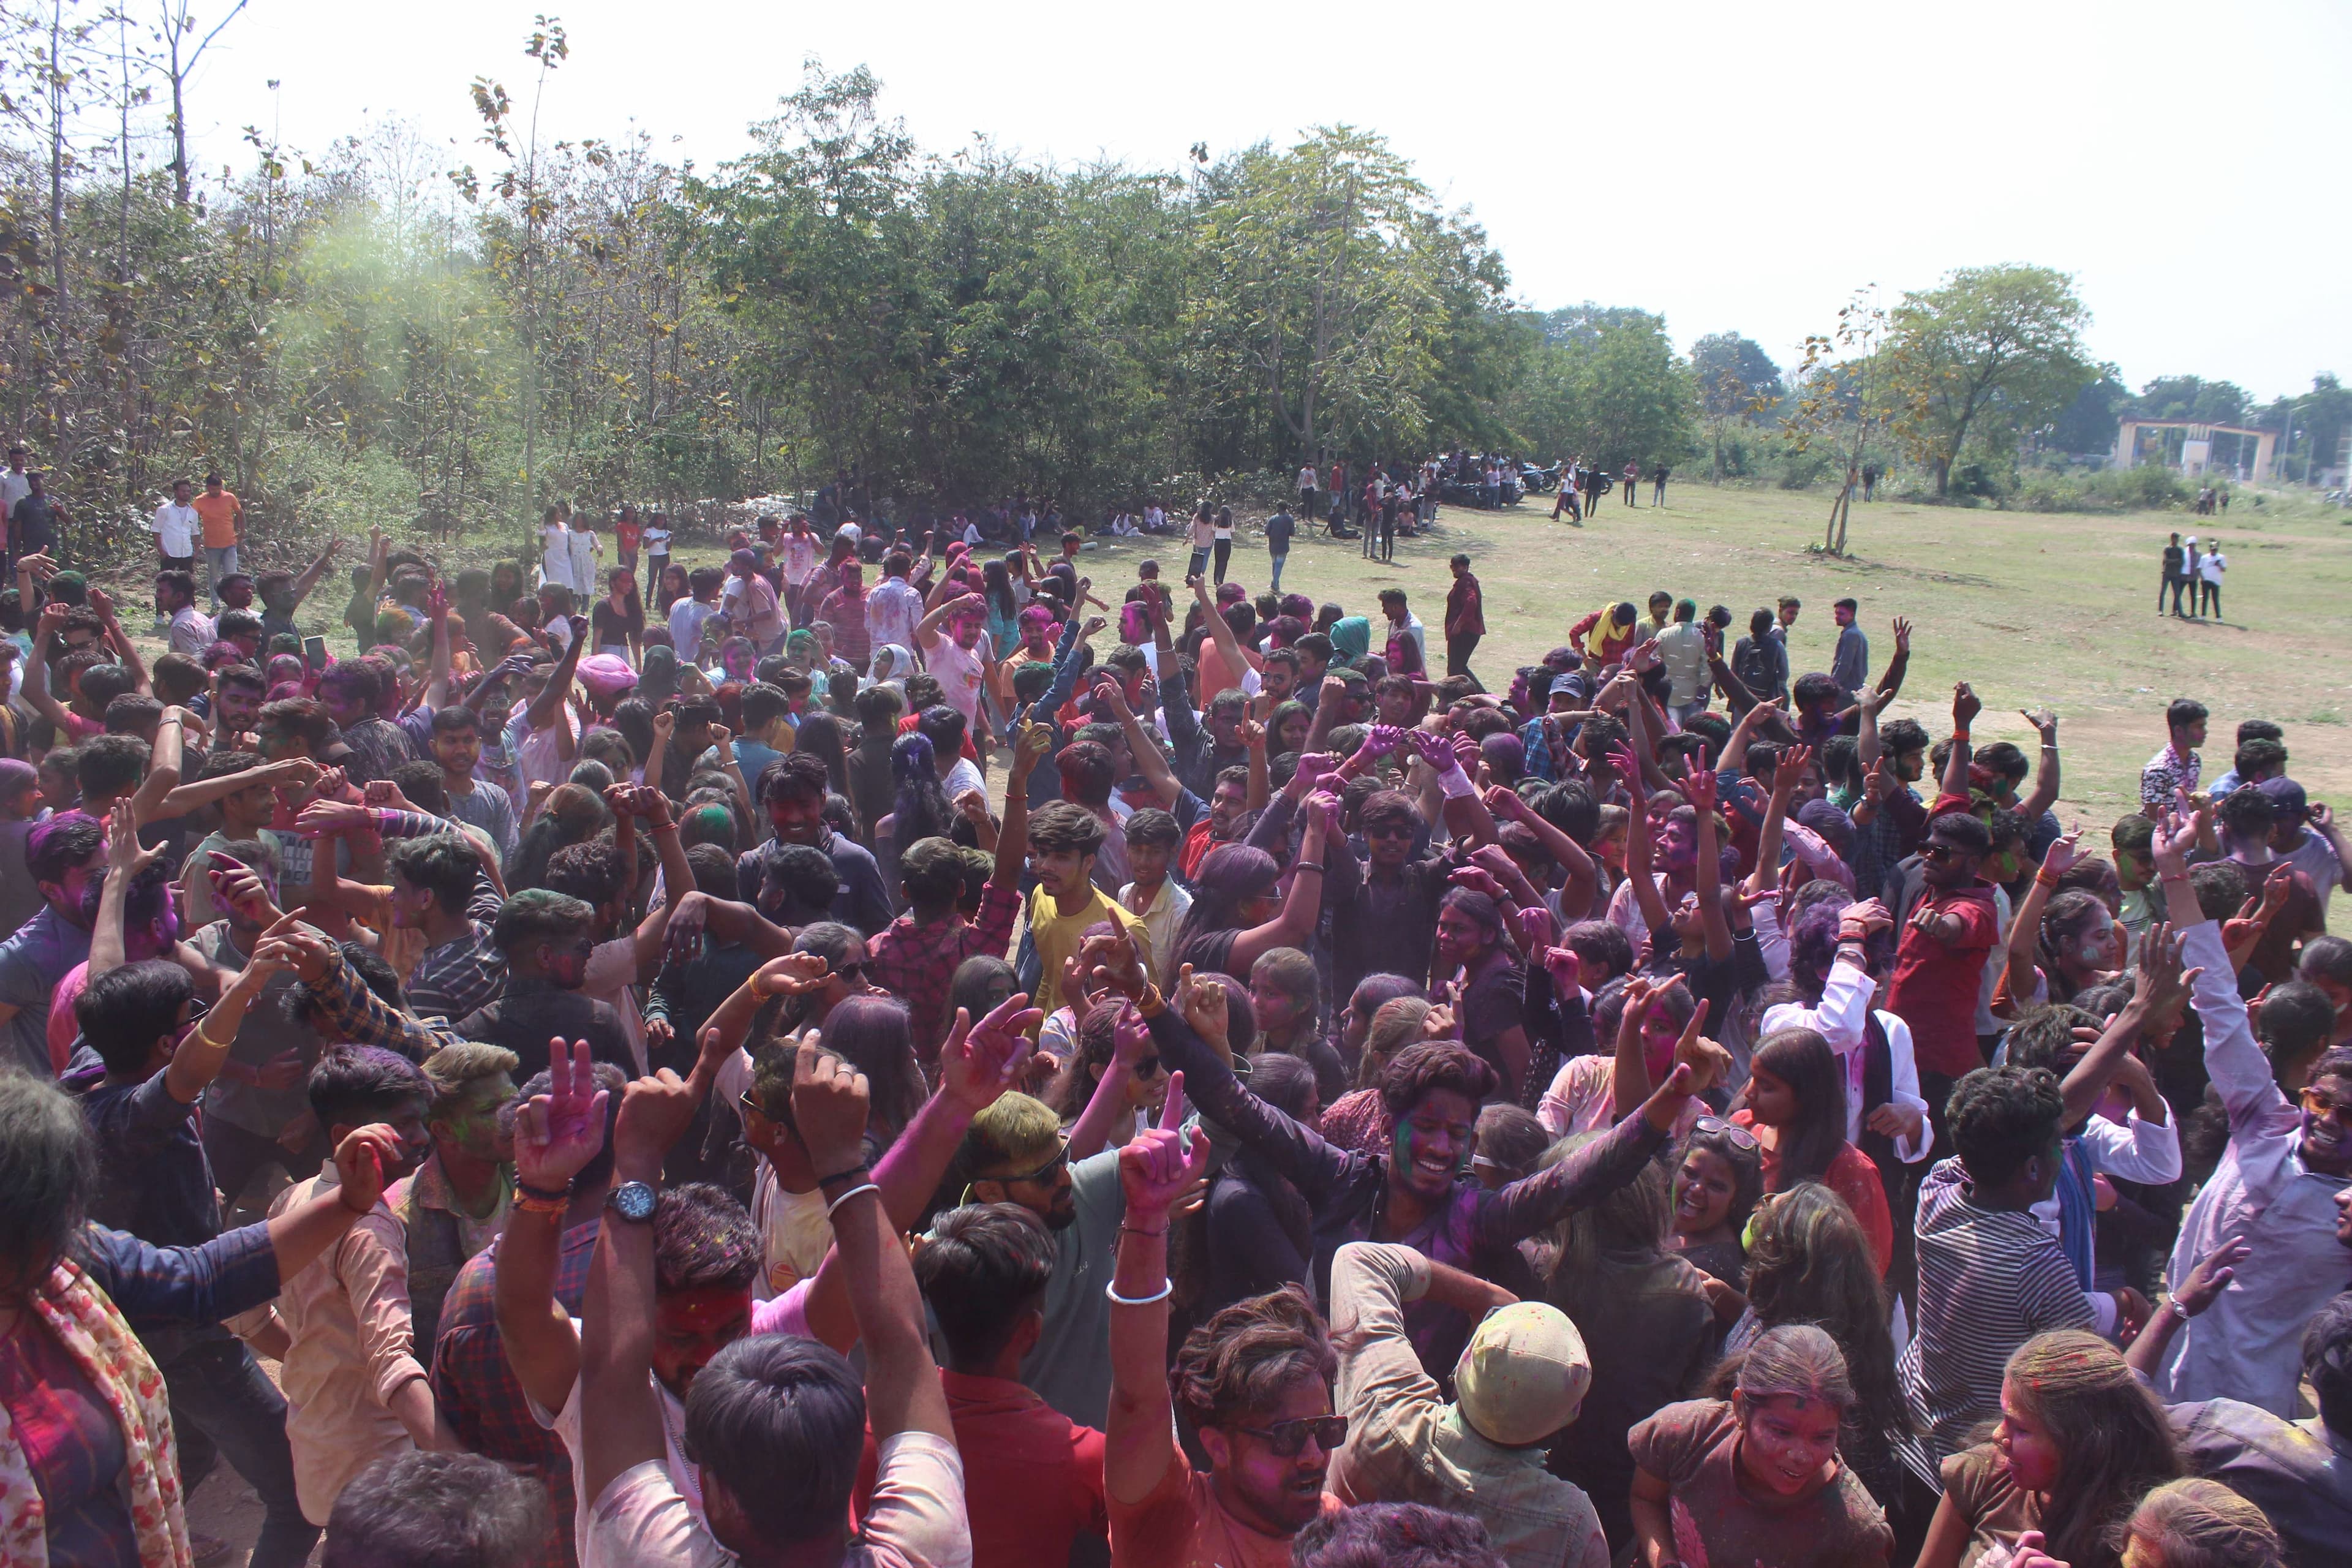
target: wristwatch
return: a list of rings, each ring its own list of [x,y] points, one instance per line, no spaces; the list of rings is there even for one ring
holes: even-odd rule
[[[626,1181],[614,1187],[608,1194],[605,1206],[625,1220],[634,1223],[646,1223],[653,1217],[656,1203],[656,1191],[651,1184],[639,1181]]]

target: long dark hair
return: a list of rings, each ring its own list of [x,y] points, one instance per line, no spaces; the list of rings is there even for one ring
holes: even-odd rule
[[[992,560],[983,563],[982,575],[985,594],[996,616],[1009,621],[1016,616],[1018,607],[1011,585],[1010,573],[1004,562]],[[1001,655],[1010,650],[995,650]]]
[[[1209,850],[1194,874],[1194,899],[1179,929],[1173,949],[1181,961],[1198,962],[1187,956],[1197,941],[1241,927],[1243,904],[1271,890],[1278,881],[1278,868],[1270,854],[1248,845],[1224,844]]]
[[[902,848],[928,837],[948,837],[958,818],[939,779],[931,740],[917,731],[898,736],[891,749],[891,772],[897,787],[893,805],[893,841]]]
[[[1795,1323],[1816,1323],[1828,1331],[1843,1348],[1865,1423],[1888,1436],[1908,1429],[1889,1325],[1889,1305],[1870,1245],[1850,1207],[1821,1183],[1804,1180],[1769,1199],[1757,1212],[1748,1265],[1748,1292],[1751,1310],[1765,1329]]]
[[[2063,1456],[2061,1474],[2047,1496],[2040,1520],[2051,1550],[2083,1568],[2112,1568],[2118,1559],[2109,1533],[2153,1487],[2182,1474],[2182,1463],[2165,1410],[2112,1345],[2085,1331],[2054,1331],[2033,1337],[2011,1354],[2004,1382],[2028,1411],[2048,1429]]]
[[[1790,1125],[1778,1130],[1778,1190],[1785,1191],[1801,1182],[1822,1179],[1844,1144],[1847,1121],[1846,1089],[1834,1055],[1822,1036],[1811,1028],[1783,1028],[1769,1037],[1756,1048],[1751,1068],[1763,1069],[1788,1085],[1798,1103],[1797,1120]]]
[[[887,1148],[919,1110],[929,1090],[915,1056],[906,1004],[887,994],[868,993],[846,996],[833,1009],[822,1028],[821,1040],[827,1048],[856,1065],[867,1079],[871,1089],[869,1135],[879,1148]]]

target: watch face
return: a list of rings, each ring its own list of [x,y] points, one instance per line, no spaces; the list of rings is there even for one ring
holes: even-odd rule
[[[650,1184],[638,1182],[624,1183],[613,1192],[612,1205],[625,1219],[635,1222],[643,1222],[652,1217],[656,1205],[656,1191]]]

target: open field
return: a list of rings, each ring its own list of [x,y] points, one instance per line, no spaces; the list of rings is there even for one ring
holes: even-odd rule
[[[2352,803],[2352,526],[2315,501],[2273,498],[2258,510],[2242,498],[2227,517],[2149,512],[2117,517],[2033,514],[1887,502],[1854,507],[1846,561],[1812,553],[1830,504],[1826,493],[1671,485],[1665,510],[1650,508],[1645,481],[1638,509],[1611,499],[1583,528],[1549,521],[1549,496],[1495,513],[1446,508],[1433,536],[1400,542],[1391,566],[1361,561],[1356,542],[1301,538],[1286,570],[1285,586],[1377,615],[1376,590],[1401,584],[1431,629],[1432,666],[1437,667],[1447,557],[1466,550],[1485,589],[1489,634],[1474,664],[1490,686],[1561,641],[1572,622],[1608,599],[1643,600],[1656,587],[1732,607],[1739,635],[1750,611],[1790,592],[1805,602],[1790,647],[1793,672],[1826,668],[1835,635],[1831,602],[1848,594],[1860,600],[1875,676],[1893,651],[1892,617],[1913,622],[1913,658],[1902,696],[1891,710],[1945,733],[1952,683],[1969,679],[1986,704],[1975,735],[2036,744],[2017,710],[2045,704],[2059,712],[2065,768],[2063,810],[2101,824],[2136,806],[2138,768],[2163,742],[2162,707],[2176,695],[2196,696],[2214,710],[2205,778],[2228,769],[2235,723],[2259,715],[2285,726],[2293,772],[2316,798]],[[2221,621],[2188,624],[2154,612],[2160,552],[2169,531],[2208,534],[2219,533],[2229,563]],[[1124,584],[1139,550],[1088,552],[1097,581]],[[1238,542],[1234,574],[1254,589],[1265,580],[1262,543]],[[1183,546],[1159,539],[1150,552],[1181,571]]]

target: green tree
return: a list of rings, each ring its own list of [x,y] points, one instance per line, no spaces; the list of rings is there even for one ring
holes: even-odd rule
[[[1936,289],[1906,294],[1892,314],[1885,393],[1905,409],[1907,443],[1914,457],[1934,471],[1938,496],[1948,494],[1951,470],[1963,447],[1972,442],[1989,453],[2007,455],[2021,434],[2041,427],[2064,410],[2083,386],[2102,373],[2085,355],[2081,335],[2090,318],[2067,276],[2042,267],[2006,265],[1957,269]]]
[[[1525,367],[1506,408],[1517,439],[1548,458],[1573,456],[1612,470],[1636,460],[1646,468],[1681,461],[1692,449],[1696,394],[1689,365],[1675,353],[1663,317],[1634,310],[1586,307],[1521,319],[1538,338],[1527,350]]]
[[[1736,332],[1704,335],[1692,346],[1691,365],[1698,394],[1701,417],[1710,438],[1713,458],[1712,481],[1719,484],[1723,476],[1725,437],[1733,426],[1748,424],[1785,395],[1780,370],[1756,342]]]

